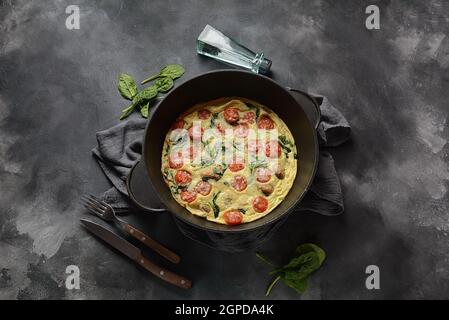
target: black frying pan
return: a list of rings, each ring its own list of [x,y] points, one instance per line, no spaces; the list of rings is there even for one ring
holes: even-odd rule
[[[164,206],[177,218],[193,227],[207,231],[224,233],[250,231],[267,226],[284,218],[298,203],[303,197],[313,181],[318,161],[318,142],[316,134],[316,123],[312,123],[301,105],[301,100],[296,100],[288,90],[267,77],[245,71],[235,70],[220,70],[199,75],[187,81],[169,93],[157,106],[149,120],[145,131],[143,147],[143,158],[151,183]],[[164,140],[171,125],[181,113],[195,104],[226,96],[238,96],[248,98],[258,102],[273,110],[288,126],[294,137],[298,150],[298,173],[291,189],[285,199],[271,212],[264,217],[255,221],[235,226],[230,226],[214,223],[192,214],[174,200],[169,189],[163,179],[161,171],[161,158]],[[154,209],[154,211],[161,211],[166,209]]]

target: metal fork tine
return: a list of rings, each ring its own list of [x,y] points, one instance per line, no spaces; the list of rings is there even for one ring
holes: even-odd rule
[[[84,199],[86,202],[89,202],[97,206],[98,207],[99,207],[103,210],[107,209],[107,207],[103,205],[98,201],[93,198],[89,197],[90,196],[85,196]]]
[[[103,218],[103,214],[98,211],[96,211],[98,210],[86,204],[84,206],[86,209],[92,213],[93,213],[101,218]]]
[[[100,206],[104,207],[105,210],[108,207],[104,204],[101,203],[103,202],[98,201],[100,200],[95,197],[96,196],[91,195],[88,195],[88,198],[92,201],[99,205]]]
[[[91,197],[92,198],[100,204],[104,206],[105,208],[110,207],[108,206],[110,205],[105,202],[101,200],[93,195],[90,195]]]
[[[86,204],[90,206],[91,207],[92,207],[103,214],[104,214],[106,210],[94,203],[90,201],[87,201]]]
[[[96,203],[90,199],[88,198],[82,198],[83,202],[89,206],[94,208],[99,211],[103,214],[105,212],[106,208]]]

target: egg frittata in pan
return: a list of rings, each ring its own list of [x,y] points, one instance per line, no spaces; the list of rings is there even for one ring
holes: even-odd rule
[[[269,108],[249,99],[237,97],[226,97],[196,105],[185,112],[175,121],[166,136],[162,152],[162,174],[175,200],[193,214],[200,216],[217,223],[236,225],[253,221],[267,215],[285,198],[293,184],[297,171],[297,150],[292,134],[284,122]]]

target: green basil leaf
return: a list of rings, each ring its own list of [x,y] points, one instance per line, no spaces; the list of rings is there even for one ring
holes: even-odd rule
[[[185,71],[183,67],[179,65],[175,64],[171,64],[169,65],[168,65],[161,70],[159,76],[162,77],[169,77],[174,80],[180,77],[184,74]]]
[[[159,92],[165,93],[167,92],[173,87],[174,83],[172,78],[168,77],[164,77],[162,78],[158,78],[154,83],[154,84],[157,88]]]
[[[118,82],[118,89],[121,94],[125,99],[132,100],[133,98],[137,93],[137,87],[135,82],[133,78],[129,75],[122,73],[119,75]]]
[[[142,116],[142,117],[147,118],[148,118],[149,108],[149,102],[147,102],[140,110],[140,112]]]

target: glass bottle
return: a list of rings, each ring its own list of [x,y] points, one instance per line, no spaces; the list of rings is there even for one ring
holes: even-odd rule
[[[252,72],[264,74],[268,73],[272,63],[270,59],[264,58],[264,53],[255,53],[209,25],[206,26],[197,39],[197,53],[233,65],[252,71]]]

